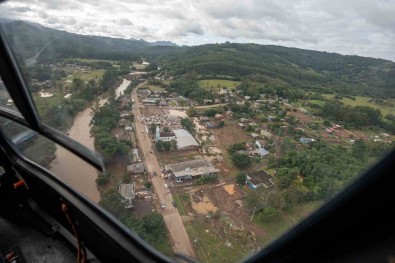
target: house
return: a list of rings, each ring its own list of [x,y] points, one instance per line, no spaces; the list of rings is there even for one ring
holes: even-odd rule
[[[145,98],[147,99],[143,99],[142,102],[143,104],[148,105],[157,105],[158,99],[159,98]]]
[[[306,109],[302,108],[298,108],[297,111],[305,114],[308,112]]]
[[[135,195],[136,197],[135,190],[135,184],[133,183],[131,184],[120,184],[118,188],[118,192],[124,199],[125,200],[121,202],[125,204],[125,208],[133,208],[135,203]]]
[[[160,132],[159,136],[159,140],[164,141],[172,141],[176,139],[176,137],[174,133],[172,132]]]
[[[233,112],[229,110],[225,112],[227,118],[233,117]]]
[[[167,106],[167,104],[166,99],[162,98],[161,97],[159,104],[159,106],[163,106],[161,107]]]
[[[220,95],[224,95],[228,93],[228,90],[225,88],[223,88],[219,90],[218,93]]]
[[[261,148],[258,148],[258,152],[260,157],[263,157],[269,155],[269,152],[265,149],[263,147],[259,147]]]
[[[269,132],[265,130],[261,130],[261,134],[264,138],[271,139],[272,138],[272,134]]]
[[[169,141],[176,140],[176,137],[174,133],[172,132],[161,132],[159,126],[156,126],[156,136],[155,138],[156,142],[161,141]]]
[[[313,138],[300,138],[299,142],[303,144],[307,144],[311,143],[315,141]]]
[[[254,139],[259,139],[260,137],[260,135],[256,133],[252,133],[250,134],[253,138]]]
[[[119,127],[124,127],[127,121],[124,119],[120,119],[120,120],[118,124]]]
[[[211,176],[219,174],[219,170],[213,167],[211,163],[203,159],[198,159],[196,160],[188,161],[184,162],[176,163],[165,165],[165,170],[169,171],[174,179],[178,182],[182,182],[182,181],[191,179],[203,176]]]
[[[243,123],[249,122],[248,121],[248,119],[244,118],[240,118],[240,122]]]
[[[390,137],[390,135],[386,133],[380,133],[380,137],[382,137],[386,138]]]
[[[335,130],[331,128],[325,128],[325,130],[327,133],[331,133],[335,132]]]
[[[205,99],[203,100],[204,104],[209,104],[213,103],[213,100],[209,99]]]
[[[151,91],[147,89],[138,89],[138,92],[139,94],[148,96],[151,95]]]
[[[217,114],[219,113],[215,114],[215,118],[218,120],[223,119],[223,115],[221,114]]]
[[[249,152],[245,150],[239,150],[235,152],[238,154],[245,155],[249,155]]]
[[[255,142],[255,146],[258,148],[264,147],[265,141],[263,140],[256,140]]]
[[[206,122],[210,120],[209,117],[205,116],[202,116],[199,118],[200,122]]]
[[[245,129],[245,125],[242,123],[240,123],[238,124],[241,129]]]
[[[216,126],[211,122],[206,122],[205,124],[204,122],[204,126],[208,128],[215,128]]]
[[[127,173],[132,174],[140,174],[145,172],[145,167],[143,163],[141,162],[137,162],[139,163],[134,163],[130,165],[127,166]]]
[[[250,149],[254,148],[254,143],[252,142],[246,142],[246,144],[245,144],[247,149],[252,148]]]
[[[296,127],[295,129],[294,127],[294,131],[300,132],[304,132],[305,130],[304,129],[300,127]]]
[[[249,155],[252,156],[258,156],[259,154],[258,150],[256,149],[250,149],[252,150],[248,150]]]
[[[180,150],[186,150],[197,149],[199,146],[198,142],[195,139],[187,130],[181,129],[177,129],[173,131],[176,137],[177,145],[177,149]]]
[[[125,124],[125,129],[124,127],[125,131],[133,131],[133,128],[132,124]]]
[[[131,153],[129,155],[129,159],[130,163],[137,163],[142,162],[142,160],[139,154],[139,150],[135,148],[136,149],[132,149]]]
[[[263,187],[268,188],[273,187],[274,185],[273,178],[271,175],[264,171],[258,171],[253,173],[247,174],[247,183],[250,188],[255,190],[256,189],[263,186]]]
[[[249,125],[250,126],[254,128],[258,126],[258,124],[254,122],[250,122]]]

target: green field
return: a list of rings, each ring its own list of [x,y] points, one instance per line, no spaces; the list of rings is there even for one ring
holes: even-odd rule
[[[305,218],[312,212],[319,208],[323,204],[320,200],[315,202],[309,202],[292,208],[288,210],[281,214],[280,218],[275,220],[271,222],[260,222],[258,213],[253,219],[253,222],[262,227],[270,236],[270,237],[265,240],[269,242],[273,241],[287,231],[292,227],[297,224]]]
[[[174,194],[173,197],[173,198],[177,206],[177,208],[181,216],[186,215],[187,213],[182,201],[181,200],[178,194]]]
[[[309,103],[314,104],[319,106],[323,106],[325,103],[325,101],[317,100],[307,100]]]
[[[54,107],[60,106],[64,100],[64,97],[55,92],[53,96],[51,97],[39,97],[41,96],[37,93],[38,94],[33,94],[33,99],[36,106],[38,112],[40,116],[44,116],[46,115],[48,110]]]
[[[208,263],[211,262],[215,263],[220,262],[235,262],[239,261],[249,254],[250,250],[247,249],[248,243],[246,240],[240,240],[239,237],[232,236],[229,232],[224,239],[221,234],[217,233],[218,229],[211,225],[210,219],[204,218],[197,218],[190,222],[184,224],[190,238],[194,246],[198,258],[200,262]],[[231,242],[231,247],[226,246],[226,241]]]
[[[373,108],[378,109],[380,110],[383,116],[384,116],[390,113],[395,115],[395,107],[391,107],[389,106],[376,104],[368,101],[372,99],[371,97],[355,96],[355,100],[354,100],[347,98],[342,98],[341,100],[344,104],[352,106],[369,106]],[[327,99],[333,99],[335,95],[331,94],[323,94],[323,96]],[[394,100],[390,102],[394,103]]]
[[[133,67],[137,68],[135,69],[138,70],[143,70],[147,65],[140,64],[136,63],[133,63]]]
[[[165,91],[165,88],[164,88],[159,85],[145,85],[145,87],[154,92],[160,92]]]
[[[66,80],[70,80],[71,81],[75,78],[79,78],[84,81],[87,81],[91,79],[95,79],[97,81],[101,79],[105,71],[104,69],[93,69],[95,70],[90,70],[87,72],[77,72],[73,74],[70,76],[66,77]]]
[[[236,81],[220,79],[209,79],[205,80],[201,80],[197,81],[197,83],[201,88],[210,90],[211,89],[215,90],[219,90],[225,87],[228,89],[233,90],[241,83],[240,81]]]
[[[67,62],[72,61],[74,61],[72,60],[77,61],[89,63],[102,61],[105,62],[109,62],[113,64],[117,61],[111,60],[97,59],[81,58],[71,58],[73,59],[68,59],[64,60]]]

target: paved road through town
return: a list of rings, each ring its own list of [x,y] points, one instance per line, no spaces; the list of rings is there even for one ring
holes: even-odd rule
[[[195,254],[179,213],[177,208],[173,207],[172,203],[173,199],[170,190],[165,187],[165,179],[161,177],[161,170],[155,153],[153,150],[152,145],[143,123],[141,123],[141,116],[140,107],[145,107],[139,103],[137,95],[137,88],[145,84],[145,81],[132,91],[132,99],[134,99],[134,108],[135,122],[137,138],[139,142],[142,156],[143,156],[149,173],[156,172],[158,176],[154,176],[152,179],[154,189],[159,201],[159,211],[163,216],[168,229],[174,244],[174,251],[183,253],[190,256],[195,257]],[[162,209],[160,204],[164,203],[166,207]]]

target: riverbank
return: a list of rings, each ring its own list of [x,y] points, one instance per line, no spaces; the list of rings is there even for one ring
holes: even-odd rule
[[[57,145],[55,154],[56,158],[51,164],[50,171],[60,178],[65,182],[96,203],[100,202],[100,194],[97,188],[95,180],[96,180],[98,171],[93,167],[69,151]],[[91,114],[92,111],[89,107],[80,112],[75,116],[73,124],[69,130],[69,137],[72,139],[77,141],[94,152],[94,138],[90,136],[90,128],[89,124],[92,118]]]

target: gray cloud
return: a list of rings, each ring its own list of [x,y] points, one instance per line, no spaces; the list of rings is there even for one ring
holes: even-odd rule
[[[193,22],[185,22],[178,25],[172,30],[169,33],[175,36],[186,36],[189,34],[203,35],[204,33],[204,31],[202,27],[199,23]]]
[[[82,2],[75,0],[15,0],[1,4],[1,16],[5,18],[22,19],[65,30],[82,34],[104,35],[128,38],[143,38],[150,41],[161,40],[169,40],[181,44],[198,44],[229,41],[240,42],[253,42],[263,44],[273,44],[333,52],[385,58],[395,60],[395,55],[392,49],[395,43],[395,1],[389,0],[366,1],[362,0],[303,0],[299,1],[289,0],[278,1],[266,0],[203,0],[195,1],[173,0],[120,0],[115,3],[106,1],[86,0]]]

